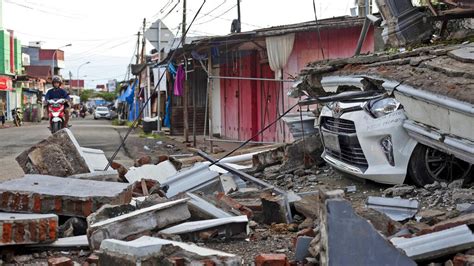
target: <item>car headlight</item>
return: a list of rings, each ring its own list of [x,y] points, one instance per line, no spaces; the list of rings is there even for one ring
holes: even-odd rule
[[[370,105],[369,110],[372,115],[377,118],[391,113],[399,109],[401,106],[400,102],[394,98],[385,98],[383,99],[377,100],[373,102],[372,101]]]

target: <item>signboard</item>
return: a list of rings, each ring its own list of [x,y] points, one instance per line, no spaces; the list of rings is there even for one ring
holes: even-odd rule
[[[116,80],[109,80],[107,84],[107,91],[110,92],[114,92],[116,88]]]
[[[165,53],[168,53],[171,48],[171,46],[170,48],[172,42],[175,37],[174,35],[164,23],[159,19],[156,21],[146,30],[144,35],[146,39],[150,42],[155,49],[159,52],[163,49],[164,49]]]
[[[13,88],[11,79],[7,77],[0,77],[0,90],[7,90],[11,91]]]

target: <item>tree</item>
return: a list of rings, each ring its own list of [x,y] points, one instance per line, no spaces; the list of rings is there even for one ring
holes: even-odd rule
[[[97,97],[103,98],[106,101],[112,102],[113,101],[116,99],[116,93],[114,92],[99,92],[94,95]]]
[[[80,93],[80,98],[81,102],[86,102],[90,99],[89,98],[93,97],[95,93],[94,90],[90,90],[90,89],[88,90],[83,90],[81,94]]]

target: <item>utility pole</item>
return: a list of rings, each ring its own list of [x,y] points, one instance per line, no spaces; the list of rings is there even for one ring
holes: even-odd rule
[[[239,26],[237,32],[240,33],[241,31],[241,19],[240,4],[240,0],[237,0],[237,6],[238,14],[238,18]]]
[[[138,97],[140,84],[138,84],[138,88],[135,88],[134,92],[134,96],[133,105],[131,109],[132,113],[132,119],[134,120],[136,119],[135,114],[136,116],[136,101]],[[137,49],[136,60],[136,64],[138,64],[140,59],[140,41],[141,33],[142,32],[138,31],[137,36],[138,36],[137,41]],[[137,77],[138,76],[135,76],[135,80]],[[134,82],[135,84],[135,81]]]
[[[183,103],[184,107],[183,110],[184,134],[185,142],[188,142],[189,129],[188,116],[188,87],[187,74],[186,74],[185,75],[184,88],[184,96]],[[184,48],[186,37],[186,0],[183,0],[183,11],[182,32],[182,47]],[[185,67],[185,72],[186,73],[187,69],[186,70],[187,63],[186,61],[184,65]]]

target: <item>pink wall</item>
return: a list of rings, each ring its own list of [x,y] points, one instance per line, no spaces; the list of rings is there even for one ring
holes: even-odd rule
[[[281,83],[270,81],[230,80],[221,79],[221,108],[222,112],[221,121],[223,137],[231,139],[246,140],[255,134],[277,118],[278,113],[282,113],[298,99],[288,98],[287,93],[292,83],[283,83],[283,93],[282,95]],[[308,63],[323,59],[321,51],[322,45],[325,59],[345,58],[353,56],[360,33],[361,26],[342,29],[329,29],[321,30],[321,46],[318,41],[318,36],[316,32],[304,32],[296,33],[294,47],[284,71],[284,79],[290,79],[296,76]],[[220,76],[248,77],[274,78],[274,74],[267,63],[260,63],[260,56],[255,52],[250,55],[234,59],[234,61],[220,66]],[[286,141],[291,141],[291,135],[283,122],[275,124],[254,140],[277,142]],[[361,53],[373,52],[374,46],[373,28],[371,28],[363,45]],[[282,96],[284,108],[282,108]]]

